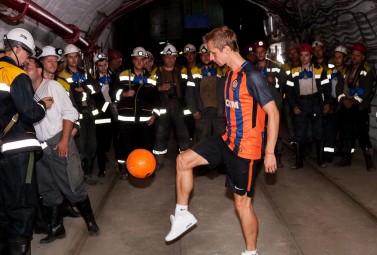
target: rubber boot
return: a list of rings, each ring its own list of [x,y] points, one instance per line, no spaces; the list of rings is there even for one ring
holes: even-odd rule
[[[56,240],[57,239],[61,239],[65,237],[66,236],[66,232],[63,223],[63,219],[61,215],[60,208],[60,206],[57,206],[53,207],[47,207],[48,214],[50,218],[49,231],[48,236],[40,240],[40,243],[43,244],[50,243]]]
[[[129,173],[125,165],[125,163],[118,163],[118,168],[120,172],[121,176],[120,177],[121,180],[127,180],[129,177]]]
[[[295,164],[289,168],[293,169],[291,170],[296,170],[302,168],[303,166],[303,144],[296,143],[296,155]]]
[[[0,255],[4,255],[7,254],[7,238],[5,228],[1,227],[0,228]]]
[[[97,181],[92,178],[93,166],[93,159],[89,158],[85,158],[87,159],[84,159],[84,167],[85,165],[84,172],[84,182],[89,185],[96,185],[97,183]]]
[[[364,156],[366,163],[366,170],[369,171],[375,171],[376,169],[374,165],[373,158],[373,149],[371,148],[367,148],[363,150]]]
[[[43,234],[48,235],[49,231],[48,218],[46,211],[46,209],[43,205],[43,200],[41,196],[40,196],[38,200],[37,214],[34,226],[34,230],[33,228],[35,234]]]
[[[163,168],[164,166],[164,162],[165,154],[161,154],[163,155],[155,155],[156,159],[156,166],[155,170],[157,171]]]
[[[62,203],[61,206],[61,213],[62,217],[69,217],[76,218],[80,217],[80,213],[75,210],[69,201],[65,198],[64,198]]]
[[[30,255],[31,253],[31,238],[27,237],[12,237],[7,239],[8,251],[7,255]]]
[[[90,236],[94,236],[98,235],[100,231],[98,226],[95,220],[92,209],[91,204],[89,198],[89,196],[87,196],[85,200],[81,201],[76,204],[82,217],[84,218],[88,231],[88,232]]]
[[[317,141],[315,142],[316,148],[316,150],[317,158],[316,158],[318,166],[322,168],[324,168],[328,166],[324,163],[324,159],[323,154],[324,154],[323,147],[323,142],[321,141]]]
[[[336,166],[340,167],[344,167],[352,165],[351,164],[351,159],[352,155],[350,149],[345,149],[344,147],[341,151],[341,159],[339,163],[336,163]]]
[[[101,152],[102,153],[97,153],[97,161],[99,170],[98,175],[98,177],[105,177],[106,175],[105,176],[106,163],[107,157],[106,159],[106,154]]]

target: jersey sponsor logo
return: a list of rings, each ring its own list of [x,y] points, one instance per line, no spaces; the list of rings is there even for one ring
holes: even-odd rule
[[[228,99],[226,99],[225,103],[227,107],[236,108],[234,109],[239,109],[239,102],[232,101]]]

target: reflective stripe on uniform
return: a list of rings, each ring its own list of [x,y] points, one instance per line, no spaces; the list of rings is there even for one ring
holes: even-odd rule
[[[338,103],[341,99],[341,98],[345,97],[345,94],[344,93],[338,96]]]
[[[10,92],[10,86],[8,86],[8,85],[4,83],[0,83],[0,91]]]
[[[329,79],[325,79],[321,81],[321,85],[324,85],[329,83]]]
[[[195,87],[195,83],[191,81],[188,81],[187,84],[187,86],[194,87]]]
[[[288,81],[287,80],[286,85],[289,86],[293,87],[294,86],[294,82],[290,81]]]
[[[324,147],[323,151],[326,152],[334,153],[335,152],[335,148],[329,147]]]
[[[13,142],[4,143],[2,146],[1,151],[3,152],[7,151],[12,150],[23,148],[32,147],[41,147],[41,145],[39,141],[35,139],[24,139],[26,140],[22,140]]]
[[[167,110],[165,109],[160,109],[160,115],[168,113],[167,112]]]
[[[188,109],[187,109],[183,111],[183,114],[186,115],[190,115],[191,113],[192,112]]]
[[[135,117],[131,117],[123,116],[119,115],[118,118],[119,121],[123,121],[134,122],[135,121]]]
[[[92,115],[95,116],[99,114],[99,111],[96,109],[92,111]]]
[[[107,109],[109,105],[109,102],[105,102],[101,110],[102,112],[106,112]]]
[[[167,149],[166,149],[162,151],[153,150],[152,152],[154,153],[152,154],[159,155],[166,154],[167,153]]]
[[[111,119],[109,118],[105,118],[107,119],[97,119],[95,120],[95,124],[102,124],[111,123]]]
[[[140,122],[144,122],[149,121],[151,117],[150,116],[148,117],[140,117],[139,120]]]
[[[152,113],[156,113],[159,117],[160,115],[160,111],[158,109],[154,109],[153,108]]]
[[[121,89],[119,89],[116,93],[116,101],[120,101],[120,97],[123,90]]]
[[[91,94],[94,94],[95,92],[95,90],[93,86],[89,84],[85,86],[87,86],[91,91]]]

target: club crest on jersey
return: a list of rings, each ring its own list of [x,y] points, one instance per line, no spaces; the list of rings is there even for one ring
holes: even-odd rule
[[[236,80],[235,79],[232,83],[232,89],[233,91],[236,90],[236,89],[238,85],[238,81]]]

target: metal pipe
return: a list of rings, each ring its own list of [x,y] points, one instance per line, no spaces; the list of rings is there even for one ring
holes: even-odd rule
[[[81,37],[79,28],[72,24],[67,24],[63,22],[41,7],[32,1],[18,0],[1,0],[3,4],[7,6],[20,12],[24,10],[26,5],[28,5],[26,15],[41,23],[54,31],[57,35],[62,37],[64,41],[68,43],[72,43],[76,45],[83,50],[87,50],[92,47],[92,43],[89,41]]]

